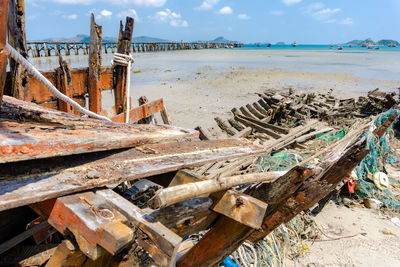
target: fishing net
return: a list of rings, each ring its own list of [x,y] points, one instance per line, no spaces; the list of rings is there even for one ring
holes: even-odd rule
[[[294,166],[300,162],[303,161],[303,157],[293,153],[289,153],[286,151],[282,151],[271,155],[260,156],[256,161],[255,164],[260,172],[275,171],[282,171],[287,170]]]
[[[374,198],[380,200],[383,206],[388,208],[400,210],[400,201],[396,199],[392,192],[389,190],[381,190],[372,182],[368,181],[368,175],[372,175],[376,172],[384,172],[384,163],[396,163],[398,160],[397,156],[392,154],[393,152],[390,147],[389,137],[392,131],[392,126],[390,126],[387,132],[379,140],[369,131],[365,134],[366,140],[366,148],[370,150],[368,154],[356,168],[356,172],[358,179],[358,190],[356,190],[356,195],[360,198]],[[374,122],[375,126],[377,127],[381,125],[393,114],[400,115],[400,110],[392,108],[385,112],[378,115]]]
[[[341,139],[346,135],[346,132],[343,128],[342,130],[325,133],[321,133],[316,135],[316,137],[317,139],[325,141],[329,143],[333,141],[337,141]]]

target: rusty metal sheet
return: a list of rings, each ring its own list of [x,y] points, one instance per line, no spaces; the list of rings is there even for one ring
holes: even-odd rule
[[[136,122],[140,120],[141,119],[149,117],[163,110],[164,110],[164,105],[162,97],[161,99],[155,100],[130,110],[129,114],[129,118],[130,122]],[[125,122],[125,117],[126,113],[124,112],[112,118],[112,121],[117,122],[121,122],[121,123]]]
[[[1,165],[3,172],[0,178],[0,202],[0,211],[37,202],[88,189],[111,184],[117,184],[127,180],[133,180],[173,171],[184,168],[192,167],[219,160],[230,159],[245,156],[262,154],[265,150],[243,139],[228,139],[224,140],[175,142],[144,145],[124,151],[118,151],[95,153],[97,158],[92,154],[77,155],[50,160],[44,160],[16,163],[10,163]]]
[[[197,132],[193,130],[169,126],[153,125],[131,125],[100,121],[81,117],[53,110],[43,108],[32,103],[23,102],[10,97],[5,96],[2,105],[2,111],[0,114],[0,163],[12,162],[26,160],[91,152],[122,148],[126,148],[146,144],[183,139],[192,136],[196,136]]]

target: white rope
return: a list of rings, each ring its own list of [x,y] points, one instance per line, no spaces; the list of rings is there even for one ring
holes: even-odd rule
[[[7,43],[7,47],[9,54],[15,61],[19,63],[32,75],[40,82],[48,88],[52,94],[61,100],[71,105],[74,109],[78,110],[82,113],[94,118],[102,120],[111,121],[110,119],[104,116],[99,115],[82,107],[76,102],[70,98],[63,94],[45,77],[27,60],[15,50],[12,46]]]
[[[135,62],[134,61],[133,57],[129,54],[125,54],[115,53],[113,58],[112,63],[118,65],[125,66],[127,67],[127,71],[126,86],[125,85],[126,91],[126,112],[125,123],[129,123],[130,102],[130,74],[131,64]]]

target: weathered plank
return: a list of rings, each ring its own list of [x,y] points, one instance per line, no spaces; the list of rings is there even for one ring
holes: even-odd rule
[[[1,0],[0,3],[0,14],[2,14],[1,18],[0,19],[0,110],[1,108],[2,99],[4,92],[4,88],[7,72],[6,74],[7,64],[7,51],[6,47],[7,39],[7,28],[8,14],[9,0]]]
[[[132,147],[145,144],[183,139],[192,136],[196,136],[195,130],[188,130],[170,126],[142,125],[127,125],[82,118],[74,115],[60,112],[53,110],[45,109],[32,103],[28,103],[4,96],[0,118],[1,125],[0,132],[0,163],[75,154],[121,148]],[[31,121],[18,122],[22,119]]]
[[[42,161],[32,161],[27,164],[22,162],[17,169],[15,163],[0,166],[5,173],[1,175],[3,179],[9,177],[15,181],[0,181],[0,210],[8,209],[84,190],[109,184],[114,184],[177,170],[182,168],[198,166],[210,162],[244,156],[261,154],[264,149],[252,145],[244,140],[229,139],[228,140],[176,142],[144,145],[124,151],[113,151],[106,153],[87,154]],[[17,179],[26,178],[22,180]]]
[[[132,122],[136,122],[142,119],[147,118],[155,114],[164,110],[165,109],[163,100],[161,97],[160,99],[152,101],[148,103],[141,105],[140,106],[136,108],[130,109],[129,116],[129,120],[132,124]],[[126,112],[118,114],[111,119],[114,122],[118,122],[122,123],[126,121],[125,120]],[[168,123],[163,123],[166,124]]]
[[[59,54],[59,63],[60,67],[56,69],[57,81],[57,88],[58,88],[60,92],[69,97],[73,96],[72,95],[72,88],[71,71],[68,63],[62,58],[61,54]],[[71,113],[71,105],[59,99],[58,100],[58,108],[59,110],[64,112]]]
[[[229,135],[232,136],[238,133],[238,131],[230,126],[227,122],[223,121],[220,117],[215,117],[214,119],[219,127]]]
[[[89,109],[94,112],[100,115],[102,103],[101,105],[102,99],[100,86],[101,84],[101,67],[102,61],[101,57],[102,49],[102,27],[96,24],[95,21],[94,15],[95,14],[91,13],[90,36],[89,58],[88,81],[89,105]]]
[[[70,241],[68,240],[63,240],[61,244],[57,247],[54,253],[47,263],[46,263],[45,267],[57,267],[61,266],[80,267],[85,262],[86,258],[86,256],[81,252],[77,246]]]
[[[122,113],[126,111],[126,78],[128,74],[126,66],[115,65],[113,72],[113,79],[114,83],[113,87],[115,90],[115,102],[116,114]],[[119,35],[117,52],[121,54],[130,54],[130,47],[134,26],[134,19],[130,17],[126,17],[125,30],[123,30],[123,25],[121,20],[120,23],[120,28]]]
[[[8,40],[9,44],[17,50],[23,57],[27,58],[28,56],[26,42],[25,15],[25,7],[24,0],[9,0],[8,19]],[[24,90],[26,83],[28,83],[27,75],[20,64],[11,59],[10,59],[9,63],[11,75],[11,85],[10,92],[12,96],[19,98],[23,98],[25,93]]]
[[[273,130],[280,133],[284,134],[288,134],[289,132],[290,131],[286,128],[274,125],[266,122],[262,120],[259,120],[244,116],[240,115],[235,116],[241,118],[242,118],[257,124],[261,126],[262,127]]]
[[[247,119],[247,117],[241,116],[239,115],[234,118],[238,121],[239,121],[247,126],[248,126],[254,129],[259,132],[267,134],[275,139],[280,139],[281,137],[280,135],[264,127],[259,124],[254,122]]]

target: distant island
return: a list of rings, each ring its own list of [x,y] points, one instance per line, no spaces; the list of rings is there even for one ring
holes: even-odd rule
[[[347,43],[345,44],[348,45],[355,45],[359,46],[364,45],[374,45],[391,46],[400,46],[400,44],[398,41],[394,40],[392,40],[384,39],[377,42],[375,42],[370,38],[369,38],[365,40],[354,40]]]
[[[283,42],[277,42],[276,45],[287,45]]]
[[[74,42],[90,42],[90,36],[88,35],[82,34],[78,34],[78,35],[68,38],[61,37],[59,38],[49,38],[38,41],[51,42],[69,42],[67,43]],[[181,42],[179,41],[173,41],[154,37],[144,36],[140,36],[138,37],[134,37],[132,38],[132,42],[139,43],[151,43],[172,42]],[[193,42],[206,43],[224,43],[229,44],[234,43],[238,43],[238,41],[231,41],[221,36],[214,39],[215,40],[203,41],[199,40]],[[118,42],[117,38],[113,37],[103,37],[102,41],[103,43],[114,42]]]

